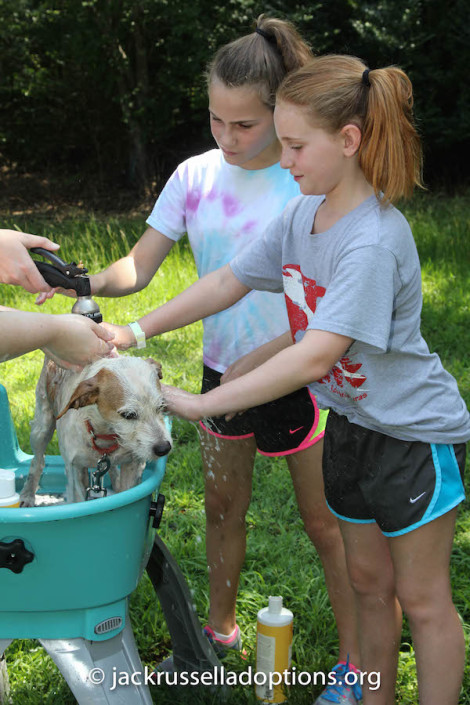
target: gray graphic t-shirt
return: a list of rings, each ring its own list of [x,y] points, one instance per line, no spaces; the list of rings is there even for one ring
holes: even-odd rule
[[[263,237],[232,260],[231,269],[241,282],[254,289],[284,291],[291,331],[295,341],[300,341],[308,328],[345,335],[355,340],[350,348],[325,377],[309,385],[321,406],[334,409],[352,422],[403,440],[416,440],[432,443],[461,443],[470,439],[470,416],[453,377],[445,371],[437,354],[431,354],[420,332],[420,318],[422,303],[420,263],[410,227],[402,214],[392,206],[383,207],[373,195],[323,233],[311,234],[317,209],[324,199],[316,196],[301,196],[292,200],[281,215],[269,225]]]

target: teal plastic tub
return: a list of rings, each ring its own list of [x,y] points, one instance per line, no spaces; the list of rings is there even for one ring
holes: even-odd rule
[[[138,486],[121,493],[80,503],[24,508],[0,509],[0,545],[4,554],[10,552],[11,565],[17,572],[2,563],[0,570],[0,639],[30,638],[51,639],[68,639],[80,637],[95,641],[112,638],[124,628],[128,597],[136,587],[147,563],[155,534],[150,513],[152,500],[164,476],[166,457],[147,465],[141,482]],[[16,490],[20,491],[27,475],[31,458],[19,448],[5,389],[0,384],[0,468],[15,470]],[[65,471],[61,456],[46,456],[46,465],[38,492],[45,494],[63,493],[65,489]]]

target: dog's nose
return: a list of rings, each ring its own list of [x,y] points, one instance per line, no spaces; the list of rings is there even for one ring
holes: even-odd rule
[[[171,443],[167,441],[163,441],[165,442],[158,443],[153,446],[153,451],[156,456],[160,457],[164,456],[170,452],[171,448]]]

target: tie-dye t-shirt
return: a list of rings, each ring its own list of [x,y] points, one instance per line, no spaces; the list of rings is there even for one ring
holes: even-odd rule
[[[272,219],[282,212],[289,200],[300,193],[298,186],[289,173],[277,163],[265,169],[248,170],[225,163],[221,150],[215,149],[191,158],[179,165],[161,193],[146,223],[167,237],[176,241],[187,232],[200,277],[228,263],[245,247],[260,237]],[[203,355],[205,364],[221,373],[238,358],[288,330],[289,326],[283,294],[253,291],[230,308],[204,320],[204,342]]]

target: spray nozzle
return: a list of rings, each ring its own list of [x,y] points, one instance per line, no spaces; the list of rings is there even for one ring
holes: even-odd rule
[[[74,262],[67,263],[55,254],[43,248],[31,248],[30,252],[41,256],[49,260],[49,262],[34,260],[36,266],[43,277],[48,284],[53,287],[60,287],[66,289],[72,289],[76,291],[78,299],[72,308],[72,312],[87,316],[98,323],[102,323],[102,316],[98,306],[95,301],[91,298],[91,289],[89,277],[87,275],[88,270],[80,263],[78,265]]]
[[[52,264],[38,260],[34,260],[37,268],[43,277],[50,286],[66,288],[75,290],[79,296],[87,296],[91,295],[91,289],[89,279],[86,275],[88,270],[82,266],[78,265],[74,262],[67,263],[55,254],[43,248],[31,248],[31,252],[39,255],[49,260]]]

